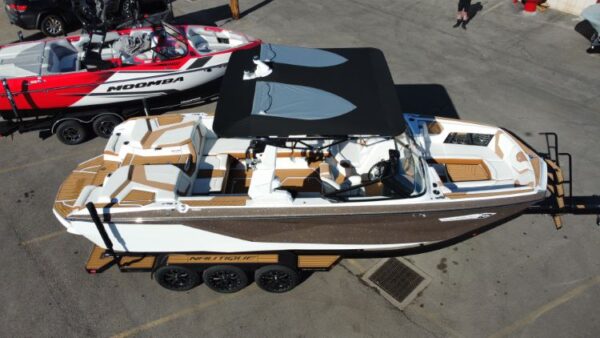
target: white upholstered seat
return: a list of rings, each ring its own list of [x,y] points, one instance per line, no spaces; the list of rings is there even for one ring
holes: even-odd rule
[[[363,179],[358,175],[353,175],[345,178],[341,184],[337,182],[334,177],[330,167],[328,163],[322,162],[319,166],[319,174],[322,186],[322,190],[324,194],[334,193],[338,191],[347,189],[361,184]],[[364,194],[364,188],[358,188],[343,193],[340,195],[347,196],[358,196]]]
[[[275,172],[277,156],[277,148],[269,145],[265,147],[265,150],[260,157],[259,155],[260,161],[253,172],[248,194],[251,199],[248,204],[291,204],[293,199],[290,193],[284,190],[275,190],[281,186],[279,181],[275,176]]]

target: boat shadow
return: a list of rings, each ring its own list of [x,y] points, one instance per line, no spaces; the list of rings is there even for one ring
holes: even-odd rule
[[[439,84],[396,84],[395,87],[400,104],[404,113],[435,116],[450,118],[459,119],[460,117],[445,87]]]
[[[179,24],[196,24],[214,26],[220,26],[227,22],[233,20],[229,5],[223,5],[215,7],[201,10],[185,14],[174,18],[172,23]],[[272,2],[274,0],[265,0],[251,7],[240,12],[239,18],[240,19]]]

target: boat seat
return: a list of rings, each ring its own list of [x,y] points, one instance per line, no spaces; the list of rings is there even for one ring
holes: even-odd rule
[[[87,202],[91,202],[103,204],[116,203],[120,206],[127,204],[140,204],[141,201],[147,201],[143,204],[148,204],[154,201],[171,201],[175,200],[176,195],[183,196],[187,195],[190,189],[190,178],[178,168],[169,164],[164,164],[160,165],[151,165],[123,166],[119,168],[109,176],[105,178],[102,186],[92,186],[92,188],[83,188],[76,202],[76,206],[84,206]]]
[[[249,187],[248,194],[251,199],[248,203],[249,205],[256,204],[268,204],[272,205],[283,204],[291,204],[293,200],[290,192],[283,190],[277,190],[281,185],[281,183],[275,175],[276,162],[277,158],[277,148],[273,146],[267,145],[263,153],[258,155],[261,161],[253,172]]]
[[[45,49],[45,61],[47,65],[44,69],[46,73],[56,73],[71,72],[80,70],[79,52],[68,40],[57,40],[59,41],[47,42]]]
[[[340,183],[335,179],[329,164],[323,161],[319,166],[319,174],[321,182],[323,194],[331,194],[341,190],[344,190],[356,185],[360,185],[363,181],[359,175],[353,175],[343,179],[344,180]],[[340,194],[346,196],[360,196],[364,195],[364,188],[358,188]]]
[[[93,51],[89,51],[85,53],[83,62],[87,70],[93,71],[98,70],[104,70],[108,69],[112,67],[112,63],[108,61],[102,59],[100,53]]]
[[[152,58],[153,52],[151,51],[152,39],[151,34],[147,31],[132,31],[130,35],[121,35],[117,41],[113,43],[112,48],[117,57],[121,58],[122,61],[127,64],[136,64],[136,58],[142,60],[148,60]]]
[[[204,37],[196,32],[192,29],[188,29],[188,38],[190,42],[198,52],[205,53],[210,53],[211,51],[209,43]]]
[[[229,173],[231,158],[228,154],[219,154],[202,157],[198,165],[198,175],[194,183],[192,195],[201,194],[218,193],[223,192],[227,184],[227,180]]]

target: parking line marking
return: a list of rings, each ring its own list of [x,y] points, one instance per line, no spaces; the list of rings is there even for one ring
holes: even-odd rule
[[[67,158],[74,157],[82,154],[90,152],[88,151],[80,151],[78,152],[72,152],[66,155],[61,156],[57,156],[34,162],[30,162],[26,164],[0,169],[0,174],[2,174],[18,170],[35,166],[39,165],[44,163],[51,162]]]
[[[491,335],[489,338],[496,338],[508,336],[520,329],[534,322],[545,313],[578,296],[588,289],[600,283],[600,276],[596,276],[585,283],[565,293],[559,297],[545,304],[531,312],[521,319],[516,321],[510,325]]]
[[[63,230],[58,231],[54,232],[41,236],[25,241],[18,243],[22,246],[30,245],[31,244],[41,242],[58,236],[66,233],[67,231],[63,229]]]
[[[419,315],[423,317],[424,317],[437,326],[453,337],[464,337],[464,335],[452,328],[445,324],[434,314],[428,311],[421,309],[417,307],[413,306],[410,311],[413,311]]]
[[[493,5],[486,10],[482,10],[484,11],[481,13],[482,16],[494,10],[499,7],[505,3],[504,1],[499,1],[499,2],[494,5]]]
[[[357,269],[359,273],[364,273],[364,272],[366,269],[360,264],[355,260],[353,259],[345,259],[344,261],[348,263],[352,266]]]
[[[112,336],[112,338],[125,338],[134,336],[140,333],[154,328],[177,319],[203,310],[209,307],[217,304],[223,301],[233,299],[247,293],[252,290],[246,290],[246,292],[240,292],[226,296],[222,296],[217,298],[182,310],[146,323],[136,327],[127,330]]]

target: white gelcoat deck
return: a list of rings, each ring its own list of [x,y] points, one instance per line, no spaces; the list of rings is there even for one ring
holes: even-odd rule
[[[491,181],[457,182],[440,187],[442,194],[433,194],[432,182],[441,182],[438,174],[421,159],[421,165],[430,169],[424,171],[422,182],[424,193],[411,198],[380,200],[351,200],[342,203],[343,207],[366,206],[439,204],[454,203],[456,199],[444,198],[444,194],[455,192],[467,193],[464,198],[477,201],[500,199],[509,200],[516,196],[533,196],[546,189],[546,180],[540,180],[536,186],[515,187],[513,181],[518,180],[526,184],[536,180],[531,161],[517,161],[516,155],[524,150],[507,134],[499,128],[456,120],[440,119],[436,122],[442,125],[442,132],[437,135],[429,135],[425,126],[432,118],[406,114],[405,118],[416,142],[412,144],[408,136],[401,137],[403,143],[408,143],[414,154],[424,154],[433,158],[455,158],[482,159],[491,170]],[[292,250],[381,250],[413,247],[424,243],[393,243],[384,245],[312,243],[277,243],[253,242],[209,232],[179,224],[118,224],[110,223],[105,226],[117,250],[139,252],[234,252]],[[212,208],[243,208],[258,211],[268,207],[272,212],[285,207],[319,209],[321,215],[337,215],[331,208],[333,203],[319,195],[303,196],[292,199],[288,192],[276,190],[273,169],[308,169],[306,161],[275,157],[277,152],[289,152],[289,150],[269,146],[265,154],[259,154],[258,158],[262,160],[254,171],[257,181],[250,185],[249,200],[245,206],[231,206],[191,207],[179,201],[178,191],[184,191],[179,185],[188,181],[174,178],[185,174],[172,165],[144,165],[146,179],[177,185],[174,191],[166,191],[132,182],[117,196],[122,199],[132,188],[156,192],[155,201],[144,206],[111,208],[111,213],[116,214],[130,212],[134,210],[172,210],[178,218],[186,220],[185,212],[191,208],[199,209]],[[192,127],[181,128],[197,149],[198,161],[197,168],[214,168],[214,164],[223,165],[215,158],[203,162],[209,153],[212,157],[230,153],[244,153],[251,140],[245,139],[218,139],[212,130],[213,117],[200,113],[183,114],[182,125],[191,121],[196,124]],[[394,148],[394,141],[380,138],[366,138],[336,145],[329,149],[334,170],[346,170],[339,164],[342,160],[351,162],[358,175],[366,174],[375,163],[389,156],[388,149]],[[142,118],[125,122],[115,129],[120,135],[113,135],[109,141],[106,150],[117,151],[118,155],[106,154],[104,158],[120,161],[128,154],[155,156],[179,154],[189,154],[189,148],[176,146],[159,149],[142,149],[139,141],[145,134],[146,122]],[[449,132],[470,132],[496,135],[487,146],[444,144]],[[82,235],[98,245],[103,246],[101,238],[93,223],[80,221],[67,221],[60,219],[70,232]],[[106,178],[105,187],[95,188],[107,196],[124,181],[119,173],[127,169],[122,167],[110,178]],[[494,214],[486,212],[438,219],[443,222],[474,220],[490,217]],[[186,201],[210,199],[214,197],[203,195],[197,196],[182,196]],[[166,141],[181,141],[181,135],[164,134]],[[85,201],[100,202],[99,193],[92,193]],[[540,177],[546,177],[545,163],[540,161]],[[150,124],[153,130],[163,128],[151,119]],[[86,215],[88,210],[80,209],[73,215]],[[476,195],[483,192],[501,193],[499,195]],[[274,216],[285,219],[287,215],[283,212]],[[165,127],[176,128],[178,124],[170,124]],[[168,179],[163,175],[172,175],[173,179]],[[502,150],[500,156],[496,146]]]

